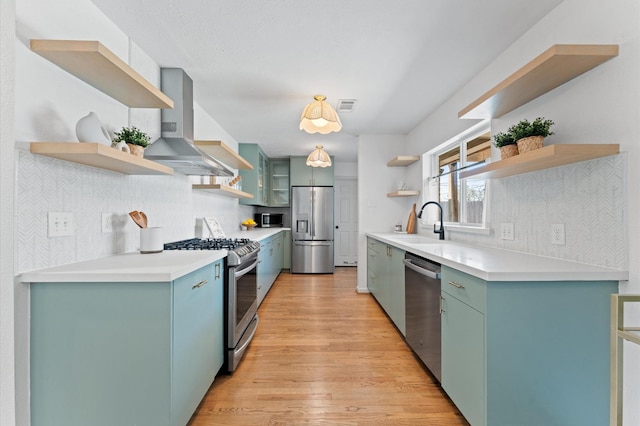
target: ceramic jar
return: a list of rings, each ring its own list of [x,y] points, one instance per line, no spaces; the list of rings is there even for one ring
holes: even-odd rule
[[[76,125],[76,136],[80,142],[95,143],[111,146],[112,142],[109,134],[105,127],[103,126],[95,112],[91,112],[86,116],[81,118]]]

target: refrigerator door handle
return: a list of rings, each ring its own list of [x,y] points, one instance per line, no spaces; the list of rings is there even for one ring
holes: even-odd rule
[[[304,246],[330,246],[331,244],[330,240],[326,242],[322,241],[293,241],[294,246],[295,245]]]
[[[315,218],[313,212],[314,214],[315,202],[315,197],[316,193],[315,189],[312,189],[311,192],[311,237],[314,238],[315,236]]]

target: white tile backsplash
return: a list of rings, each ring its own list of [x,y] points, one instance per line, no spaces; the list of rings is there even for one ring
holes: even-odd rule
[[[241,218],[252,214],[253,208],[249,206],[239,206],[236,199],[213,194],[198,193],[192,190],[188,177],[180,174],[172,176],[133,176],[36,155],[19,150],[17,163],[16,226],[16,273],[20,272],[138,250],[139,246],[139,229],[128,216],[128,212],[134,209],[144,211],[149,218],[149,226],[163,226],[163,241],[173,241],[193,237],[195,230],[195,218],[206,215],[221,217],[222,226],[229,232],[238,230]],[[71,212],[75,219],[75,231],[73,236],[51,238],[47,237],[47,214],[52,211]],[[101,233],[101,213],[117,213],[114,233]]]
[[[452,232],[448,234],[452,240],[488,246],[614,268],[627,268],[626,213],[626,153],[505,178],[491,180],[488,197],[490,205],[489,225],[494,231],[490,236]],[[551,226],[555,223],[565,224],[565,245],[551,245]],[[503,222],[514,223],[515,237],[513,241],[501,240],[497,231]]]

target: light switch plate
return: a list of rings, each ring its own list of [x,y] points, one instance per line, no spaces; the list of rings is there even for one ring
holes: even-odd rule
[[[73,213],[67,212],[48,212],[48,237],[52,237],[69,236],[73,235],[74,229],[74,218]]]
[[[514,224],[512,223],[501,223],[500,231],[501,239],[504,240],[514,240]]]
[[[564,245],[565,243],[565,228],[564,224],[552,224],[551,227],[551,244],[560,245]]]
[[[101,232],[104,233],[113,233],[114,229],[114,224],[116,220],[116,214],[114,213],[102,213],[101,218]]]

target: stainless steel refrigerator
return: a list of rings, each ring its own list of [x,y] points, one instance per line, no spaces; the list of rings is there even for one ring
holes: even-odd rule
[[[291,234],[292,238],[291,263],[291,273],[334,273],[334,188],[323,186],[292,186],[291,191]]]

